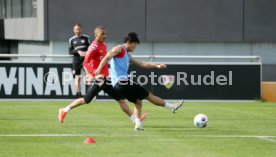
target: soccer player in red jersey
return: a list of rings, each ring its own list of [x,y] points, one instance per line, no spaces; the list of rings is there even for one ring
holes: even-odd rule
[[[92,82],[92,84],[87,91],[85,96],[83,98],[79,98],[74,101],[67,106],[67,107],[59,109],[59,113],[58,118],[61,123],[63,123],[66,116],[69,111],[74,108],[84,104],[86,103],[90,103],[93,98],[102,90],[108,94],[109,96],[118,101],[122,110],[128,115],[133,123],[135,123],[136,117],[130,110],[126,102],[123,97],[116,92],[113,88],[111,84],[110,79],[108,79],[109,72],[108,71],[108,64],[104,65],[100,74],[96,77],[94,74],[94,72],[98,67],[101,62],[102,58],[104,58],[107,52],[106,49],[106,45],[104,42],[106,38],[107,32],[107,30],[103,27],[100,26],[95,28],[95,39],[90,45],[88,48],[83,64],[86,72],[86,81],[88,82]],[[145,114],[139,118],[142,122],[145,118],[146,114]],[[135,108],[134,110],[135,114],[139,109]]]

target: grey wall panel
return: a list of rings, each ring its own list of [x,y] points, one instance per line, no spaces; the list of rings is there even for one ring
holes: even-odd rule
[[[5,34],[5,39],[10,40],[22,40],[39,41],[43,41],[48,39],[44,36],[45,34],[45,24],[44,18],[47,16],[44,14],[45,6],[44,0],[37,0],[36,5],[36,15],[35,17],[15,18],[5,18],[4,20],[4,24],[5,30],[4,28]]]
[[[222,55],[226,56],[237,55],[251,55],[251,43],[228,42],[180,42],[155,42],[154,45],[153,50],[155,55],[211,55],[209,56],[218,55]]]
[[[262,63],[265,64],[276,64],[276,43],[272,42],[261,43],[259,42],[253,42],[252,45],[252,55],[260,56],[262,60]]]
[[[153,0],[147,0],[147,8],[146,12],[147,16],[147,40],[156,41],[239,41],[243,40],[243,0],[170,0],[172,1],[164,0],[158,0],[158,2]]]
[[[262,70],[263,81],[276,81],[276,65],[263,65]]]
[[[244,39],[247,41],[276,41],[276,1],[274,0],[245,0],[245,7],[244,32]]]
[[[123,41],[123,37],[127,32],[131,31],[135,31],[138,33],[141,40],[145,40],[145,0],[91,0],[48,0],[48,9],[49,7],[48,15],[48,22],[49,40],[68,40],[69,37],[72,36],[72,27],[77,21],[83,25],[83,29],[86,34],[92,35],[93,30],[96,26],[100,25],[104,26],[108,28],[108,41]]]

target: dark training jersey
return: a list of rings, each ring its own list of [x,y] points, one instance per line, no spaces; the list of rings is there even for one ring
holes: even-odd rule
[[[76,57],[80,57],[79,53],[78,55],[78,50],[83,51],[87,51],[88,48],[90,44],[90,40],[89,36],[85,35],[82,35],[78,37],[76,36],[71,37],[69,40],[70,47],[69,48],[69,54],[74,55]]]

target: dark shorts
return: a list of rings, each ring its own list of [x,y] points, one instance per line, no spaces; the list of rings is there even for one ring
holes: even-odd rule
[[[116,84],[114,88],[115,90],[119,92],[120,96],[121,95],[129,101],[133,103],[136,103],[137,100],[142,100],[149,96],[149,93],[145,88],[138,84],[132,81],[128,80],[124,81],[121,81]]]
[[[82,57],[74,56],[73,59],[73,64],[72,66],[73,70],[72,72],[73,74],[74,79],[76,75],[81,75],[81,70],[83,67],[83,65],[84,57]]]
[[[84,99],[86,103],[90,103],[93,98],[101,91],[103,90],[106,93],[112,98],[118,101],[124,99],[124,97],[119,94],[119,93],[115,91],[109,80],[104,80],[103,83],[100,83],[100,81],[93,81],[91,86],[88,89],[85,96],[84,95]]]

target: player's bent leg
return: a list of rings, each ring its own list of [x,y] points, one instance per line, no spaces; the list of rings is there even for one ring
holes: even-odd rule
[[[129,117],[133,114],[128,105],[127,106],[127,102],[123,99],[119,100],[118,101],[118,102],[121,108]]]
[[[129,105],[128,107],[127,103],[124,98],[120,93],[119,91],[115,90],[112,86],[110,81],[108,79],[105,85],[103,90],[104,90],[105,94],[106,93],[111,97],[116,100],[117,100],[121,108],[129,117],[133,124],[134,123],[135,125],[135,121],[136,117],[129,108]]]
[[[61,123],[63,123],[66,116],[69,111],[74,108],[84,104],[87,103],[87,104],[91,102],[91,101],[98,93],[101,89],[97,84],[92,84],[94,85],[91,85],[87,91],[86,95],[82,98],[79,98],[75,100],[66,107],[64,108],[59,109],[59,113],[58,118]]]
[[[66,116],[69,111],[74,108],[83,104],[85,104],[85,102],[84,98],[80,98],[73,101],[73,102],[66,107],[65,108],[61,108],[59,109],[59,113],[58,118],[60,123],[63,123]]]
[[[70,104],[68,105],[70,109],[72,109],[81,105],[85,104],[86,103],[85,98],[79,98],[75,100]]]
[[[132,86],[125,86],[117,85],[113,88],[111,85],[107,85],[104,90],[107,93],[113,98],[118,101],[119,100],[126,98],[131,102],[135,103],[137,99],[136,97],[135,99],[133,95],[129,95],[129,93],[134,93],[129,89],[136,91],[136,89],[133,89]],[[122,108],[122,106],[121,107],[124,111],[130,118],[133,123],[136,124],[136,122],[135,121],[137,116],[134,113],[137,112],[135,108],[133,113],[129,110],[129,109],[126,103],[125,105],[127,106]],[[141,122],[145,120],[147,117],[147,113],[144,113],[142,116],[139,116]],[[148,92],[143,89],[143,95],[140,94],[140,97],[144,98],[145,97],[148,95]],[[140,91],[142,88],[142,87],[138,87]],[[140,115],[141,115],[141,109],[139,114]],[[137,96],[136,94],[135,97]]]
[[[133,123],[134,124],[135,124],[136,114],[135,116],[134,112],[132,112],[127,104],[127,102],[123,99],[121,100],[118,101],[118,102],[121,108],[129,117]],[[145,113],[140,116],[140,121],[143,122],[147,119],[148,113]],[[134,109],[135,111],[135,108]]]
[[[102,89],[103,88],[98,85],[96,84],[98,83],[93,82],[92,84],[88,89],[85,96],[84,97],[85,104],[86,102],[87,104],[91,102]]]

